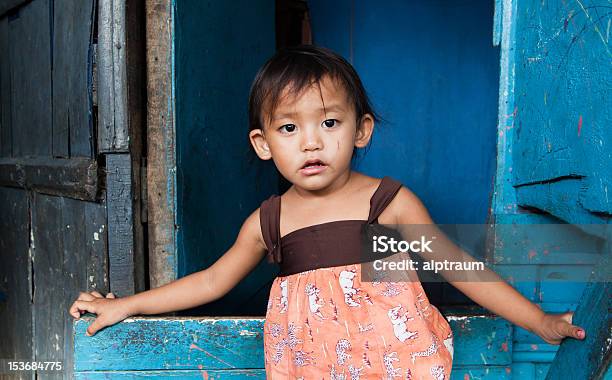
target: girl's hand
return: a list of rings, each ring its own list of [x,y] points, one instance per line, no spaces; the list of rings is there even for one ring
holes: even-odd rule
[[[586,333],[585,330],[572,324],[573,311],[560,314],[544,314],[541,319],[539,325],[535,328],[534,332],[538,335],[545,341],[550,344],[559,345],[564,338],[569,337],[581,340],[585,338]]]
[[[79,296],[69,309],[70,314],[77,320],[81,314],[88,312],[94,313],[98,316],[92,324],[87,329],[87,335],[91,336],[104,327],[112,325],[130,316],[122,300],[115,298],[114,294],[108,293],[105,298],[98,291],[93,291],[89,293],[80,292]]]

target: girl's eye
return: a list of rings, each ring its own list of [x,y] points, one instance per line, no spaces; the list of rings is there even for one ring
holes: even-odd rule
[[[325,120],[323,123],[324,126],[330,128],[334,127],[338,121],[339,120],[333,119],[327,119],[329,120]]]
[[[287,124],[282,126],[278,129],[281,131],[283,131],[284,128],[286,132],[293,132],[295,130],[296,126],[293,124]]]

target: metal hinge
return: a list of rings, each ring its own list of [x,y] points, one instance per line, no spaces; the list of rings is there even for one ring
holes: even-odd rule
[[[147,181],[147,158],[142,156],[141,161],[140,173],[141,193],[140,199],[141,199],[141,223],[147,223],[148,219],[148,205],[147,188],[148,190]]]

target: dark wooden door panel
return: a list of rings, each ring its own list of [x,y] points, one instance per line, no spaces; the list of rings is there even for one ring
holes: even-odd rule
[[[12,143],[13,156],[52,156],[51,60],[49,6],[49,0],[36,0],[19,9],[14,15],[8,17],[9,41],[10,82]]]
[[[72,340],[71,317],[68,313],[68,308],[80,291],[97,290],[103,293],[108,292],[109,284],[106,271],[107,261],[107,229],[105,203],[84,202],[68,198],[51,196],[34,193],[32,204],[32,226],[30,243],[32,266],[32,275],[34,287],[32,296],[33,310],[32,318],[36,332],[34,338],[37,359],[54,361],[63,360],[66,368],[72,368]]]
[[[30,219],[28,195],[26,191],[19,189],[0,188],[0,324],[0,358],[31,359],[34,353],[32,321],[31,317],[32,309],[32,289],[31,264],[29,246],[30,237],[29,232]]]
[[[92,70],[95,6],[95,0],[65,0],[53,2],[53,127],[53,156],[58,157],[92,157],[94,141],[92,137],[93,123],[92,102]]]

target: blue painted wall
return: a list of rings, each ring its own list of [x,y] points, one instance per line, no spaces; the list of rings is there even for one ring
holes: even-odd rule
[[[257,70],[275,50],[274,13],[274,0],[216,1],[189,1],[176,0],[176,102],[178,236],[178,276],[181,277],[212,265],[234,242],[244,220],[266,198],[277,191],[277,179],[274,171],[256,161],[251,165],[248,159],[252,157],[248,143],[247,101],[250,84]],[[225,315],[249,315],[255,310],[265,310],[270,282],[277,268],[263,263],[223,299],[204,306],[198,310],[187,311],[186,314]]]
[[[309,0],[314,42],[343,54],[357,69],[375,106],[386,120],[375,133],[370,151],[356,164],[356,169],[377,177],[390,174],[400,180],[422,199],[437,223],[485,223],[489,209],[494,176],[499,68],[499,47],[492,47],[493,17],[493,1],[339,1]]]

